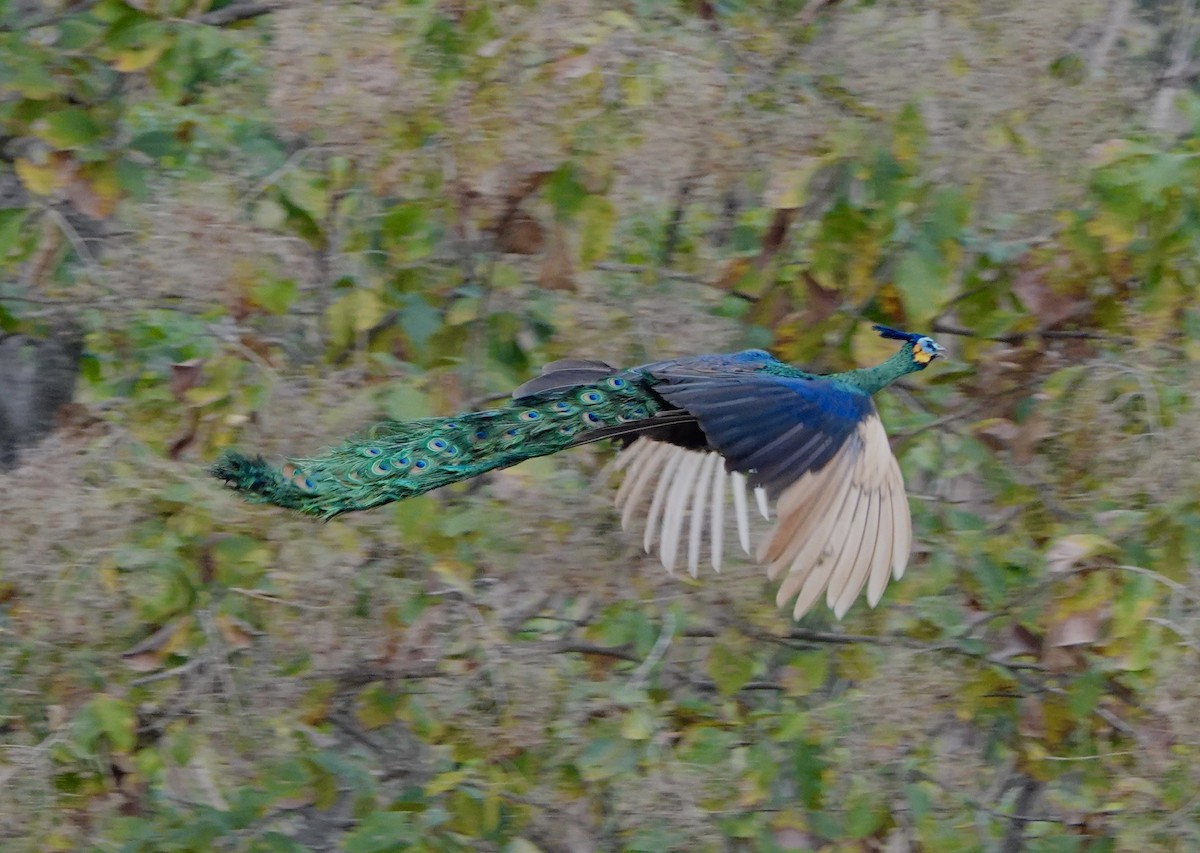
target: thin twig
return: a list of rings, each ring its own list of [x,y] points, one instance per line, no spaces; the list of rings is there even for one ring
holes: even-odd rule
[[[311,605],[284,599],[256,590],[247,589],[239,587],[230,587],[228,591],[266,602],[306,611],[321,612],[329,609],[329,605]]]
[[[555,654],[572,653],[593,655],[614,658],[634,663],[641,663],[641,659],[629,651],[627,647],[608,647],[580,641],[565,640],[556,644],[551,651]]]
[[[637,668],[630,679],[632,685],[639,686],[643,684],[651,671],[664,656],[670,645],[674,635],[676,621],[674,611],[667,611],[664,620],[663,629],[647,657]]]
[[[255,2],[235,2],[223,8],[202,14],[196,19],[199,23],[211,26],[220,27],[270,14],[282,8],[283,3]]]

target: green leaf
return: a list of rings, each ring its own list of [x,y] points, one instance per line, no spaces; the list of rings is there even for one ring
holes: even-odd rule
[[[365,818],[354,831],[344,837],[342,845],[346,853],[402,853],[409,850],[411,844],[419,839],[415,837],[412,819],[409,813],[401,811],[374,812]]]
[[[22,227],[28,214],[28,210],[24,208],[9,208],[0,210],[0,261],[9,256],[17,246],[22,232]]]
[[[279,181],[278,188],[285,199],[304,213],[315,222],[320,223],[327,217],[329,206],[329,195],[324,176],[303,170],[298,169],[287,172]]]
[[[423,351],[431,338],[443,325],[442,312],[429,303],[422,295],[414,294],[406,294],[400,317],[400,326],[416,348]]]
[[[727,631],[724,643],[720,638],[710,649],[708,671],[721,694],[727,696],[737,692],[753,677],[755,666],[754,657]]]
[[[258,838],[253,840],[247,849],[249,853],[309,853],[311,848],[303,845],[282,833],[270,830]]]
[[[887,812],[880,802],[878,796],[863,782],[856,780],[847,801],[844,805],[845,811],[844,821],[845,825],[845,835],[854,839],[864,839],[873,835],[879,830],[887,816]]]
[[[429,210],[428,205],[414,203],[399,205],[388,211],[381,220],[380,232],[384,245],[394,252],[398,260],[415,260],[428,255],[435,248],[437,236],[429,218]]]
[[[813,740],[803,739],[794,743],[791,766],[801,800],[808,809],[819,809],[823,800],[824,784],[823,775],[829,765],[824,757],[822,743]]]
[[[160,159],[170,156],[178,156],[184,151],[184,147],[175,133],[164,130],[154,130],[142,133],[134,137],[129,143],[130,148],[144,153],[153,158]]]
[[[298,285],[294,279],[272,279],[256,286],[253,291],[254,298],[257,303],[271,312],[278,315],[286,314],[289,307],[293,304],[298,292]]]
[[[22,97],[38,101],[44,101],[66,92],[65,81],[50,71],[44,60],[44,54],[9,37],[0,43],[0,92],[14,92]]]
[[[591,781],[597,781],[623,776],[634,771],[637,765],[637,757],[629,742],[621,738],[599,737],[589,741],[575,761],[575,765],[582,778]]]
[[[900,294],[908,321],[912,327],[920,328],[938,312],[942,298],[945,294],[944,272],[931,250],[910,250],[902,256],[895,273],[894,282]]]
[[[59,149],[72,149],[81,148],[96,142],[104,136],[106,129],[85,110],[72,107],[49,114],[34,123],[33,131],[40,138]]]
[[[363,689],[358,696],[356,706],[356,715],[360,723],[368,730],[379,728],[395,721],[403,694],[392,690],[381,682],[374,682]]]
[[[350,291],[332,304],[326,314],[333,342],[343,348],[352,346],[359,335],[374,327],[382,318],[385,311],[379,295],[371,289],[357,288]]]
[[[135,733],[136,719],[132,708],[127,702],[101,693],[91,700],[80,713],[75,722],[75,736],[80,745],[89,751],[96,751],[100,738],[105,737],[110,748],[117,753],[130,753],[135,745]]]
[[[141,164],[127,157],[122,157],[115,162],[115,174],[118,187],[127,195],[139,201],[143,201],[149,198],[150,192],[147,180],[148,169]]]
[[[557,218],[561,221],[571,220],[582,210],[590,194],[582,182],[578,169],[574,164],[568,162],[560,166],[548,179],[545,186],[546,197],[554,207]]]
[[[617,219],[616,207],[608,199],[601,196],[589,196],[583,208],[582,220],[580,224],[580,259],[583,264],[589,265],[601,260],[608,254],[612,241],[614,227]]]
[[[923,119],[916,105],[911,102],[903,107],[894,124],[893,130],[892,151],[898,161],[908,164],[916,162],[921,155],[927,135]]]
[[[933,806],[934,797],[932,792],[936,790],[932,782],[918,782],[904,785],[904,791],[910,813],[913,820],[918,822],[924,819],[930,812]]]

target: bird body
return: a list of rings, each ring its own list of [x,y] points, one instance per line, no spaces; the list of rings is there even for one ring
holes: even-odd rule
[[[647,502],[643,542],[648,552],[656,545],[668,571],[685,548],[690,573],[696,574],[706,539],[713,568],[720,570],[727,494],[742,549],[749,551],[749,494],[763,515],[777,520],[756,553],[772,578],[784,575],[777,598],[781,606],[794,597],[793,613],[798,619],[823,591],[839,619],[866,584],[870,606],[877,604],[889,577],[902,575],[912,539],[903,480],[870,396],[901,377],[923,368],[942,351],[931,339],[876,326],[884,337],[905,341],[898,353],[875,367],[822,376],[801,371],[759,350],[666,360],[621,370],[599,361],[570,359],[547,364],[540,375],[515,390],[510,405],[453,417],[382,423],[320,456],[293,460],[282,468],[228,451],[211,470],[252,501],[272,503],[322,518],[400,500],[529,459],[604,439],[621,439],[626,445],[617,463],[626,475],[616,500],[627,528]]]

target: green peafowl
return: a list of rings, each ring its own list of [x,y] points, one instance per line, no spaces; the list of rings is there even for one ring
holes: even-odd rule
[[[696,576],[706,538],[712,567],[721,568],[727,494],[741,547],[750,553],[749,493],[764,517],[777,519],[756,552],[772,580],[783,575],[776,599],[780,608],[793,599],[792,613],[798,620],[825,591],[827,604],[840,619],[866,584],[869,606],[876,606],[890,577],[902,577],[911,547],[911,522],[902,477],[871,396],[905,375],[926,368],[943,350],[931,338],[875,325],[882,338],[904,342],[898,353],[875,367],[822,376],[800,371],[761,350],[673,359],[621,370],[600,361],[569,359],[547,364],[540,375],[514,390],[510,406],[451,417],[383,423],[321,456],[293,460],[281,469],[229,451],[210,470],[252,501],[271,503],[325,519],[407,498],[525,460],[608,438],[625,443],[616,465],[626,473],[615,500],[626,529],[645,506],[643,544],[648,553],[657,544],[662,565],[671,572],[685,547],[689,573]]]

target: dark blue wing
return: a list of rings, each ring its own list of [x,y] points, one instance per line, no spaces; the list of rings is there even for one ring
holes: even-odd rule
[[[706,375],[756,372],[769,363],[784,366],[764,350],[747,350],[737,353],[694,356],[656,362],[623,371],[599,360],[581,359],[563,359],[543,365],[539,376],[524,383],[512,392],[512,398],[519,399],[598,382],[610,376],[626,374],[634,375],[669,369],[678,372],[692,372]]]
[[[677,367],[668,363],[659,369],[651,365],[650,374],[659,380],[653,390],[674,406],[684,409],[696,419],[712,447],[722,454],[729,469],[747,473],[753,486],[763,486],[774,497],[808,471],[821,470],[854,434],[861,422],[875,414],[874,404],[868,395],[822,379],[784,377],[761,372],[733,375],[694,370],[691,365]]]

